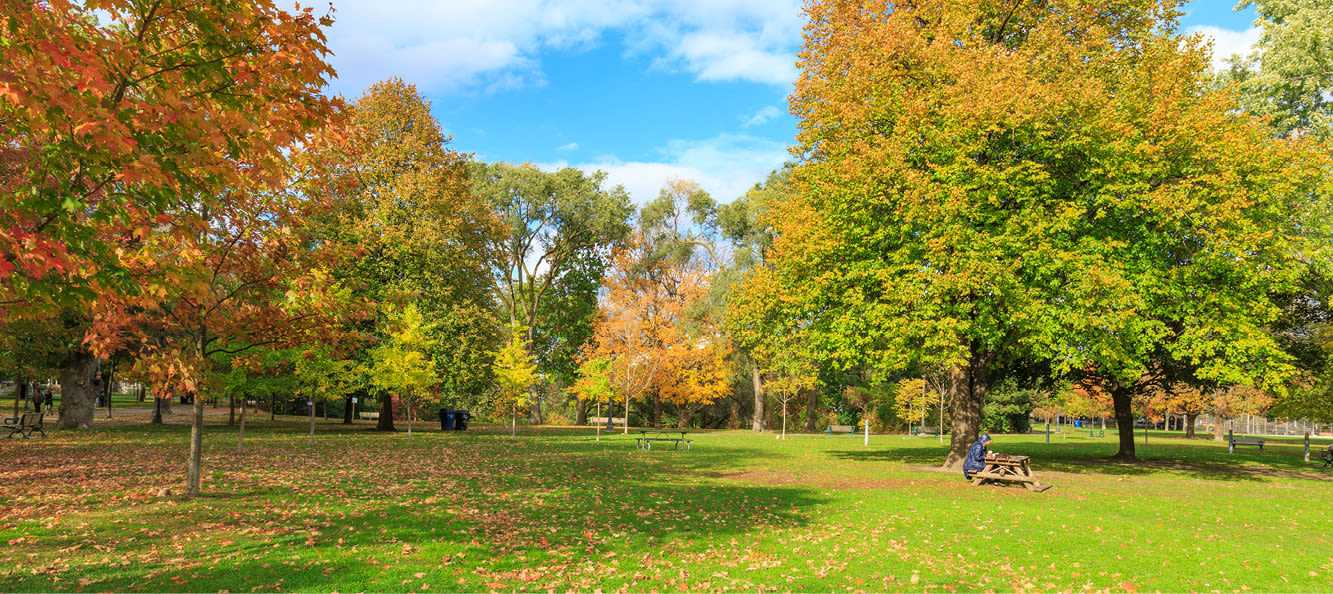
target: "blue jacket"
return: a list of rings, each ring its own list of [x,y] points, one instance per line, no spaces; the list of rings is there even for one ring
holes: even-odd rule
[[[985,467],[986,443],[991,440],[989,434],[982,434],[970,447],[968,454],[963,465],[963,470],[975,472],[984,470]]]

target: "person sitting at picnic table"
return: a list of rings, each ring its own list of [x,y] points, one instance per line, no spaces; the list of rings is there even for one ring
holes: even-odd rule
[[[970,447],[968,454],[964,461],[963,468],[964,475],[966,479],[971,480],[971,473],[984,471],[986,465],[985,460],[988,445],[992,440],[989,434],[983,433]]]

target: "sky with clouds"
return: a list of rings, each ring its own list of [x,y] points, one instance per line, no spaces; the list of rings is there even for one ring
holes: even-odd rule
[[[796,128],[785,102],[797,74],[795,64],[803,23],[800,0],[333,0],[336,22],[328,34],[338,77],[331,90],[352,99],[377,80],[396,75],[415,85],[432,103],[432,112],[454,139],[453,148],[487,161],[533,162],[549,168],[566,165],[607,171],[611,182],[624,185],[638,203],[652,199],[667,178],[693,178],[720,201],[730,201],[786,161]],[[1211,36],[1221,57],[1246,50],[1257,38],[1253,9],[1234,13],[1235,0],[1193,0],[1185,5],[1184,30]]]

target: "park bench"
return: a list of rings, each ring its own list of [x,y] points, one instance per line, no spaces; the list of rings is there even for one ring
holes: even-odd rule
[[[360,412],[359,414],[362,419],[375,420],[379,420],[379,412]]]
[[[940,433],[937,427],[927,427],[923,428],[914,426],[910,429],[913,435],[922,436],[927,435],[932,436],[936,436]]]
[[[1242,445],[1253,445],[1258,446],[1260,450],[1263,450],[1265,440],[1257,438],[1231,437],[1231,447]]]
[[[856,432],[856,427],[849,425],[830,425],[826,430],[826,434],[831,435],[845,433],[850,436],[854,436]]]
[[[1330,445],[1322,454],[1322,459],[1324,463],[1324,467],[1326,468],[1333,464],[1333,445]]]
[[[11,430],[7,437],[10,438],[19,435],[26,439],[31,437],[33,431],[39,432],[44,437],[46,437],[43,427],[43,422],[44,416],[40,413],[33,412],[31,413],[23,413],[21,417],[17,418],[6,418],[3,425]]]
[[[651,450],[652,442],[658,441],[665,442],[672,442],[676,449],[690,450],[691,441],[685,438],[689,431],[681,430],[640,430],[636,445],[638,449],[647,450]],[[675,433],[680,433],[680,437],[671,437]]]
[[[590,426],[603,425],[607,424],[607,417],[588,417],[587,422]],[[620,417],[613,417],[612,421],[614,425],[621,426],[625,425],[627,419]]]

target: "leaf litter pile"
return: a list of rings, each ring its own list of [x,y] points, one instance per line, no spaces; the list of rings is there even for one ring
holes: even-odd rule
[[[1173,470],[1080,466],[1076,461],[1110,442],[1041,450],[1037,444],[1019,444],[1041,457],[1067,457],[1049,477],[1059,488],[1041,495],[1014,488],[972,488],[960,478],[922,467],[944,452],[937,444],[886,438],[868,448],[853,440],[806,437],[783,441],[740,435],[698,435],[693,452],[638,451],[622,436],[592,437],[567,431],[537,431],[512,440],[495,432],[392,434],[326,427],[311,448],[297,423],[278,423],[248,432],[245,453],[236,453],[234,428],[210,427],[205,436],[204,496],[189,501],[179,497],[188,449],[184,427],[121,426],[85,432],[53,432],[49,439],[0,441],[8,462],[2,470],[8,492],[0,519],[5,589],[16,591],[795,591],[1326,591],[1333,581],[1333,484],[1329,474],[1215,475],[1188,465]],[[1164,453],[1212,446],[1182,441],[1159,446]]]

